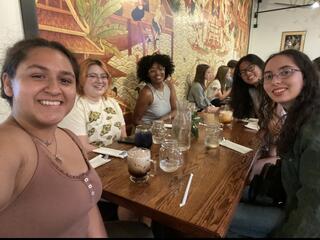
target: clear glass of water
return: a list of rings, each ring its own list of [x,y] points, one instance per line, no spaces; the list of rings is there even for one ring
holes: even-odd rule
[[[216,148],[219,146],[220,142],[222,139],[222,129],[216,124],[212,124],[214,125],[208,125],[206,126],[205,139],[205,146],[209,148]]]
[[[164,122],[161,120],[156,120],[153,122],[152,129],[152,139],[154,144],[160,144],[162,142],[165,132]]]
[[[177,140],[173,139],[165,139],[162,143],[159,152],[159,164],[161,169],[166,172],[175,172],[183,163],[183,155],[181,151],[179,150]]]

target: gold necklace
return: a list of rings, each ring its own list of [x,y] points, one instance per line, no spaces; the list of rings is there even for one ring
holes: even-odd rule
[[[53,141],[48,145],[47,145],[46,141],[43,140],[38,137],[31,134],[30,135],[34,137],[35,137],[35,139],[39,141],[39,143],[46,147],[46,148],[51,155],[53,160],[55,160],[60,164],[64,163],[63,162],[63,158],[59,156],[57,152],[58,152],[58,145],[56,140],[56,136],[54,134],[55,149],[54,153],[51,152],[48,147],[50,145],[54,142]]]
[[[45,147],[46,147],[47,151],[51,154],[53,160],[55,160],[60,164],[64,163],[63,162],[63,158],[61,157],[57,154],[58,150],[58,148],[55,133],[53,139],[51,142],[48,140],[44,140],[32,134],[28,131],[14,118],[13,118],[14,120],[20,128],[21,128],[32,137],[38,141],[41,144]],[[55,144],[55,150],[54,154],[52,153],[48,147],[54,142]]]

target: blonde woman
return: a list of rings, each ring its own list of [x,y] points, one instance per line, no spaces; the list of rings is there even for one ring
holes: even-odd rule
[[[77,135],[87,151],[87,153],[98,147],[104,147],[110,144],[114,141],[126,136],[125,123],[122,111],[116,100],[110,97],[107,97],[106,93],[111,86],[111,76],[105,64],[101,60],[88,58],[80,64],[80,85],[77,90],[78,97],[72,110],[61,123],[59,126],[67,128],[74,132]]]

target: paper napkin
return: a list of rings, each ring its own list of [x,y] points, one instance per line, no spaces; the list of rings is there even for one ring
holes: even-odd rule
[[[232,149],[243,154],[247,153],[253,150],[251,149],[241,145],[225,139],[221,141],[220,144],[221,145],[228,148]]]
[[[164,124],[164,127],[167,128],[172,128],[172,124]]]
[[[127,156],[127,151],[113,149],[111,148],[101,147],[96,149],[95,149],[92,151],[97,153],[104,154],[111,156],[122,158],[128,157]]]
[[[111,161],[111,159],[107,159],[103,158],[103,157],[100,153],[99,155],[89,160],[90,165],[94,168],[96,168],[106,163]]]
[[[259,128],[258,123],[256,122],[248,122],[245,126],[244,124],[245,127],[250,129],[257,130],[258,132]]]

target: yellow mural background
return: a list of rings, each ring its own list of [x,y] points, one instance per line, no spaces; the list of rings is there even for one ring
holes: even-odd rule
[[[159,52],[172,56],[176,68],[172,78],[175,82],[178,99],[186,98],[190,83],[193,79],[196,65],[200,63],[206,63],[212,66],[215,72],[220,65],[225,65],[229,59],[238,59],[247,53],[248,45],[252,0],[112,0],[38,0],[36,3],[40,36],[61,42],[73,51],[80,61],[90,56],[102,58],[110,68],[113,76],[113,87],[116,98],[125,112],[133,110],[138,93],[137,89],[138,83],[136,76],[136,62],[144,55]],[[137,19],[133,19],[134,11],[138,12]],[[90,19],[90,14],[98,17]]]

